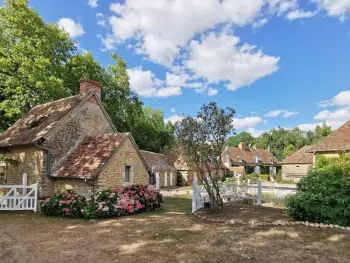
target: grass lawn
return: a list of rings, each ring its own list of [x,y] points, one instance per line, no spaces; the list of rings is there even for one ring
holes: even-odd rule
[[[350,262],[350,235],[341,230],[307,228],[302,226],[257,227],[238,225],[227,225],[216,223],[207,223],[190,215],[191,201],[187,195],[175,198],[166,197],[164,209],[145,214],[114,219],[95,221],[73,220],[50,218],[32,213],[0,213],[0,263],[6,263],[77,262],[91,263],[120,262],[141,263],[156,262],[202,262],[269,263],[273,262],[294,263],[299,262],[316,263]]]

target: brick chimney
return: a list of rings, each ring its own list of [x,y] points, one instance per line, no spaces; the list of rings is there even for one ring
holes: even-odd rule
[[[239,143],[239,148],[243,151],[245,151],[245,144],[242,142]]]
[[[81,79],[80,82],[80,94],[86,94],[91,90],[95,90],[99,97],[101,97],[102,87],[103,86],[99,83],[95,81],[87,79]]]

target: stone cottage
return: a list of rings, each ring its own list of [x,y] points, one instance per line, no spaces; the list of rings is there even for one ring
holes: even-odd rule
[[[222,162],[232,173],[241,174],[246,174],[253,173],[259,174],[263,173],[268,174],[277,174],[277,168],[281,168],[281,165],[277,158],[268,150],[258,149],[254,146],[248,149],[242,141],[238,147],[226,147],[222,153],[221,158],[222,158]]]
[[[19,160],[18,166],[4,164],[3,162],[0,166],[2,184],[22,184],[22,178],[25,173],[29,184],[38,183],[40,197],[50,196],[55,191],[61,190],[64,185],[69,184],[82,195],[101,188],[116,187],[126,183],[134,183],[147,184],[149,180],[149,169],[130,133],[118,133],[102,104],[100,98],[102,87],[99,83],[85,79],[80,81],[80,94],[33,107],[30,111],[14,123],[10,128],[0,135],[0,152],[10,159]]]
[[[310,168],[312,167],[313,163],[314,156],[312,152],[312,151],[315,146],[316,145],[306,145],[294,153],[289,156],[284,160],[282,162],[282,169],[283,179],[288,180],[298,181],[303,177],[307,175]]]
[[[163,154],[140,150],[141,154],[149,167],[150,167],[151,171],[154,176],[159,176],[160,180],[159,181],[159,186],[162,187],[176,186],[177,184],[177,171],[174,166],[170,161],[169,156]]]

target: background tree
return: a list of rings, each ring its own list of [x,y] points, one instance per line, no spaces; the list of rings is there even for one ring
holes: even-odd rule
[[[240,142],[242,142],[248,147],[252,145],[254,140],[254,138],[250,133],[246,132],[242,132],[240,133],[232,136],[228,138],[225,145],[231,147],[238,147]]]
[[[332,132],[331,126],[327,126],[324,122],[322,125],[317,125],[314,131],[309,131],[306,133],[307,143],[310,145],[319,143],[323,139],[331,134]]]
[[[182,150],[187,159],[196,167],[199,172],[199,176],[209,196],[211,207],[214,212],[220,211],[223,205],[223,202],[220,193],[219,183],[221,178],[219,173],[221,162],[221,158],[219,158],[224,147],[225,142],[228,136],[234,131],[232,122],[235,112],[232,108],[219,108],[215,102],[211,102],[208,104],[204,104],[195,117],[188,116],[176,124],[175,129],[176,139],[178,144],[181,145]],[[214,158],[217,158],[218,164],[215,174],[210,168],[210,164]]]
[[[0,112],[1,116],[0,125],[0,131],[4,130],[20,116],[29,110],[31,106],[42,103],[69,95],[69,90],[63,87],[62,75],[64,72],[64,65],[66,64],[75,48],[74,42],[69,38],[68,34],[59,29],[57,25],[53,24],[45,24],[35,10],[27,7],[27,0],[6,0],[0,10]]]

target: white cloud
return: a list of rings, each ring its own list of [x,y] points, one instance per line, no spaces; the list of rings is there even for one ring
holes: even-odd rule
[[[176,109],[174,108],[170,108],[170,112],[174,113],[175,111],[176,113]]]
[[[165,119],[164,121],[166,122],[166,123],[170,121],[170,122],[174,124],[175,123],[182,120],[183,118],[183,116],[179,115],[174,115],[170,117]]]
[[[350,105],[350,91],[348,90],[346,91],[342,91],[338,94],[335,96],[330,100],[321,101],[319,104],[320,107],[326,107],[335,105],[339,106],[343,106]]]
[[[98,5],[98,0],[88,0],[88,5],[92,8],[96,8]]]
[[[186,74],[174,74],[167,72],[166,75],[166,84],[170,86],[184,86],[186,82],[189,78],[190,77]]]
[[[77,37],[82,35],[85,33],[83,29],[82,25],[76,22],[70,18],[61,18],[57,23],[59,27],[65,31],[72,37]]]
[[[331,111],[325,110],[318,113],[314,118],[316,120],[322,121],[329,125],[334,129],[338,128],[340,126],[350,119],[350,107],[343,107],[341,108],[334,110],[336,111]]]
[[[282,116],[286,118],[297,115],[298,114],[300,113],[294,111],[292,112],[293,111],[281,110],[272,110],[274,111],[270,111],[264,116],[267,117],[275,117]]]
[[[144,71],[141,67],[131,69],[127,70],[128,74],[130,78],[130,86],[132,90],[141,96],[148,97],[167,97],[172,96],[181,95],[182,92],[180,87],[163,87],[163,81],[159,79],[149,70]]]
[[[326,10],[326,11],[330,17],[331,16],[337,17],[342,21],[346,19],[350,13],[350,1],[348,0],[313,0],[318,4],[319,8]]]
[[[238,46],[240,39],[235,36],[223,34],[217,35],[214,33],[210,33],[199,41],[192,40],[190,44],[190,55],[188,60],[183,63],[198,77],[201,77],[205,79],[210,83],[218,83],[222,81],[228,81],[227,88],[230,90],[235,90],[243,86],[249,85],[260,78],[274,73],[278,68],[277,64],[280,58],[276,57],[272,57],[264,54],[253,46],[246,44]]]
[[[265,132],[265,130],[261,130],[257,129],[250,127],[252,128],[249,128],[245,131],[249,133],[254,137],[256,138],[258,137]]]
[[[321,125],[322,125],[322,122],[318,122],[316,123],[305,123],[298,126],[297,127],[301,130],[305,132],[310,131],[311,131],[315,130],[316,126]]]
[[[289,20],[294,20],[298,19],[307,18],[313,17],[316,13],[317,12],[305,11],[298,9],[297,9],[288,13],[286,17]]]
[[[235,129],[243,129],[252,128],[258,126],[258,125],[266,123],[267,122],[260,117],[246,117],[244,118],[234,118],[233,120],[233,124]]]
[[[103,27],[107,27],[107,20],[106,16],[101,13],[96,13],[97,20],[97,24]]]
[[[255,22],[252,24],[253,28],[259,28],[264,26],[268,21],[268,19],[266,18],[264,18],[260,20]]]
[[[208,91],[207,95],[210,96],[216,96],[218,94],[219,90],[214,88],[211,88],[211,86],[208,90]]]

